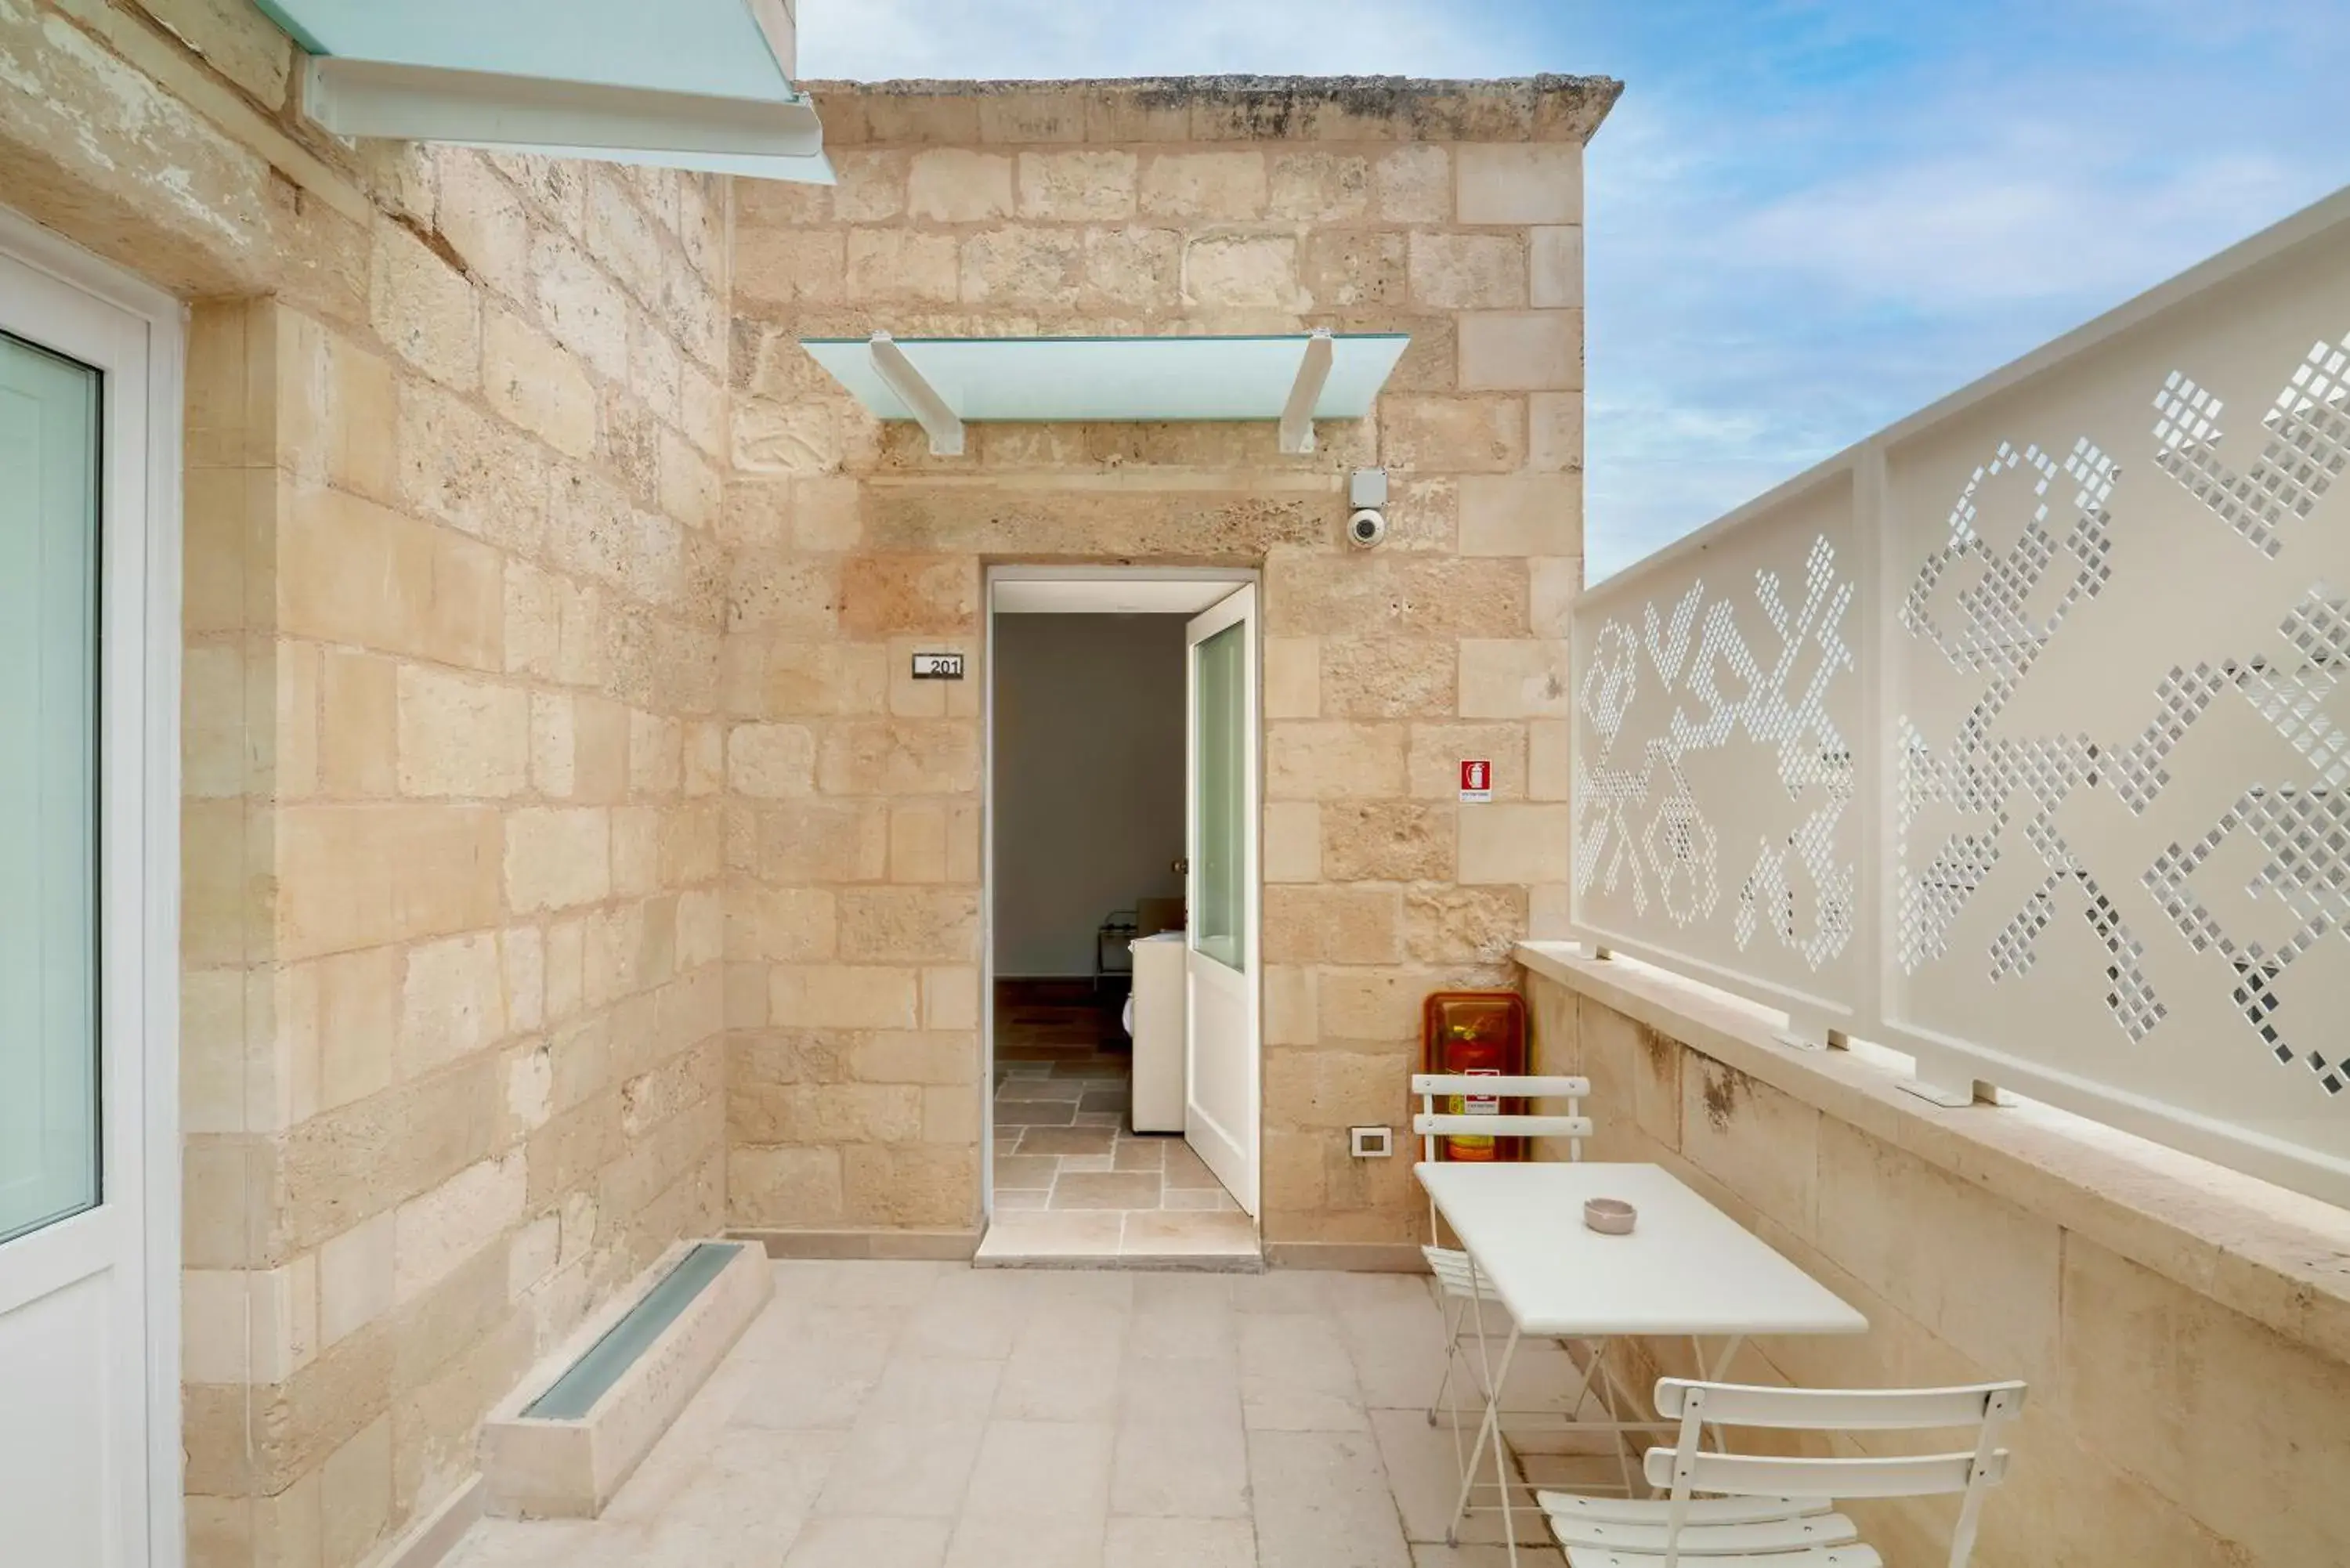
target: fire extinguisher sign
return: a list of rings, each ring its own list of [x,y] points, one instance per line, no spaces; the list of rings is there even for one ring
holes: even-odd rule
[[[1492,763],[1489,759],[1464,760],[1460,763],[1460,798],[1462,803],[1489,803],[1493,799]]]

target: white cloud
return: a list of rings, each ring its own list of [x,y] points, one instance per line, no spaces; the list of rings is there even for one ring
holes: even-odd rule
[[[2146,178],[2123,169],[1987,150],[1959,156],[1896,164],[1806,189],[1761,209],[1734,231],[1733,249],[1757,264],[1809,275],[1861,297],[1951,310],[1994,303],[2052,298],[2121,298],[2264,225],[2307,197],[2307,179],[2264,151],[2223,152],[2186,161]]]

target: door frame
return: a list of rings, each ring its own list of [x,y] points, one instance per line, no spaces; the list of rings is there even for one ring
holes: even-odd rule
[[[0,257],[120,312],[145,327],[146,378],[143,389],[105,379],[100,553],[101,628],[112,635],[135,619],[134,646],[108,651],[101,667],[101,691],[115,701],[100,718],[100,798],[114,807],[100,835],[135,832],[140,852],[104,862],[101,1000],[108,1037],[142,1042],[136,1064],[108,1061],[103,1083],[113,1088],[127,1066],[139,1072],[142,1160],[147,1534],[150,1568],[180,1568],[185,1552],[181,1372],[182,1158],[179,1100],[180,711],[182,648],[182,421],[187,311],[179,300],[4,207],[0,207]],[[124,712],[123,693],[136,692],[135,710]],[[140,483],[125,483],[142,465]],[[135,802],[135,823],[122,820]]]
[[[1140,581],[1189,582],[1231,589],[1254,585],[1263,593],[1263,573],[1255,567],[1178,566],[1010,563],[985,566],[983,576],[982,626],[982,803],[980,1020],[981,1064],[977,1092],[980,1097],[982,1229],[993,1220],[995,1212],[993,1102],[995,945],[995,752],[997,587],[1003,583],[1035,582],[1120,584]],[[1253,665],[1258,683],[1259,745],[1263,744],[1262,614]],[[1253,1121],[1258,1161],[1262,1159],[1263,1092],[1261,1049],[1256,1115]],[[1259,843],[1259,882],[1262,871],[1263,787],[1260,776],[1254,822]],[[1262,974],[1252,977],[1259,991],[1259,1014],[1262,1018]],[[1261,886],[1251,886],[1252,909],[1261,896]],[[1198,613],[1170,609],[1169,615]],[[1189,722],[1180,712],[1177,722]]]
[[[1253,1221],[1261,1221],[1263,1025],[1262,963],[1263,849],[1264,728],[1262,679],[1262,590],[1249,583],[1191,618],[1186,628],[1186,912],[1197,908],[1202,871],[1200,857],[1203,809],[1200,759],[1193,750],[1201,728],[1201,658],[1207,641],[1243,623],[1253,636],[1245,645],[1245,717],[1242,763],[1250,814],[1243,845],[1241,990],[1245,994],[1245,1026],[1255,1064],[1255,1094],[1249,1108],[1249,1127],[1244,1140],[1245,1191],[1237,1191],[1206,1146],[1192,1139],[1194,1117],[1213,1123],[1200,1108],[1198,1039],[1202,1009],[1195,1004],[1202,983],[1201,963],[1230,969],[1202,952],[1190,931],[1185,943],[1185,1101],[1187,1141]]]

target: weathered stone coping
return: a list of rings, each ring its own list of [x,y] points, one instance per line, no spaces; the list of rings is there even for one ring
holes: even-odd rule
[[[2106,1248],[2326,1356],[2350,1362],[2350,1211],[2282,1189],[2037,1103],[1943,1109],[1904,1091],[1893,1071],[1868,1054],[1801,1050],[1776,1040],[1782,1015],[1652,966],[1617,958],[1595,961],[1572,942],[1528,942],[1515,947],[1514,960],[1530,973],[1565,987]]]
[[[1397,77],[1213,76],[1024,80],[805,80],[797,84],[817,100],[827,146],[913,143],[963,146],[1097,141],[1587,141],[1623,91],[1623,82],[1607,77],[1544,74],[1504,79],[1429,79]]]

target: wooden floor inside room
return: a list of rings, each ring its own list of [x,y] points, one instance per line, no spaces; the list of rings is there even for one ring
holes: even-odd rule
[[[1131,1046],[1118,1018],[1127,993],[1122,978],[1096,984],[1086,981],[999,981],[995,998],[993,1222],[979,1253],[981,1262],[1144,1259],[1159,1261],[1253,1262],[1260,1254],[1254,1223],[1178,1134],[1135,1134],[1130,1126]]]

